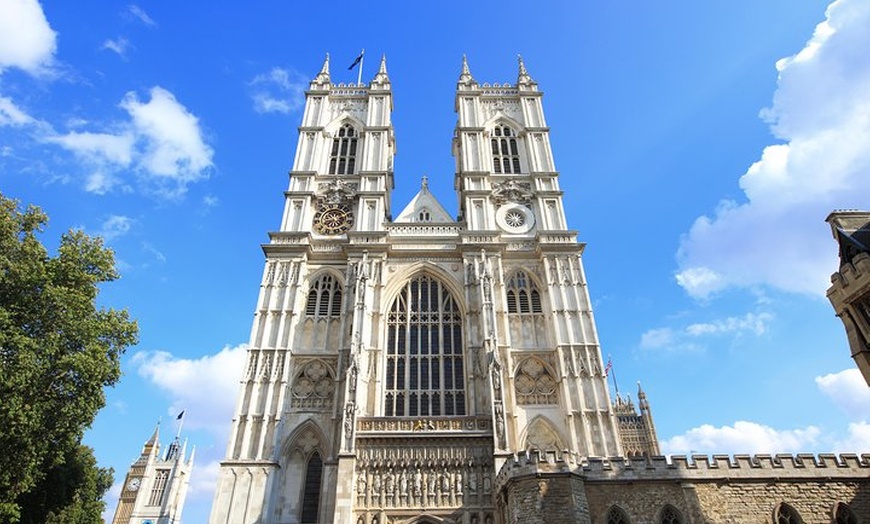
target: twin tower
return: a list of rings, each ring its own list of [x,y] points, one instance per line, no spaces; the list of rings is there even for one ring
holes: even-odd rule
[[[429,191],[425,179],[418,194],[397,214],[391,204],[396,143],[391,118],[394,100],[384,58],[370,84],[332,84],[328,58],[308,89],[280,227],[263,247],[266,259],[238,406],[210,520],[211,524],[447,522],[501,523],[498,506],[505,495],[496,477],[509,456],[528,450],[568,450],[578,455],[605,457],[659,453],[651,419],[643,399],[639,415],[628,401],[611,404],[576,233],[568,228],[540,92],[520,59],[516,84],[478,84],[464,59],[454,98],[458,121],[453,141],[459,216],[451,217]]]

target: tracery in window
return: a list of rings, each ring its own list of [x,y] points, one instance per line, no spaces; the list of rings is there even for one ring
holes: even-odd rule
[[[520,161],[516,133],[509,127],[505,125],[497,125],[493,130],[491,136],[491,145],[493,161],[493,172],[509,174],[520,173]]]
[[[857,517],[848,504],[841,502],[837,504],[835,512],[835,524],[858,524],[858,520]]]
[[[161,505],[169,477],[170,469],[158,469],[156,471],[155,478],[150,495],[148,505],[151,506],[157,506]]]
[[[677,509],[670,505],[667,505],[662,509],[659,520],[659,524],[682,524],[682,518],[680,513]]]
[[[336,317],[340,317],[341,313],[342,299],[342,291],[341,286],[336,278],[330,274],[324,274],[315,280],[312,284],[308,294],[305,312],[306,316],[321,318]]]
[[[332,146],[330,154],[329,167],[329,174],[336,174],[340,175],[351,174],[355,173],[355,165],[357,150],[358,134],[350,124],[344,124],[338,131],[333,138]]]
[[[515,383],[518,404],[525,405],[558,404],[557,387],[557,382],[541,360],[534,357],[528,357],[519,364],[516,376]]]
[[[314,452],[307,462],[303,492],[300,522],[304,524],[314,523],[318,522],[319,507],[322,475],[323,471],[323,463],[319,453]]]
[[[611,506],[607,513],[605,520],[606,524],[630,524],[629,518],[623,510],[617,506]]]
[[[542,298],[537,286],[527,272],[523,270],[519,270],[510,274],[506,281],[505,288],[506,308],[512,343],[515,348],[552,348],[548,340],[547,319],[543,313]]]
[[[419,211],[418,216],[418,221],[421,222],[430,222],[431,220],[431,215],[429,210],[425,208]]]
[[[436,416],[465,415],[465,405],[462,318],[457,302],[447,288],[439,280],[423,275],[413,279],[403,288],[391,306],[388,316],[386,372],[386,388],[384,414],[388,416]]]
[[[802,524],[802,520],[796,510],[786,503],[781,503],[777,508],[775,515],[776,519],[776,524]]]

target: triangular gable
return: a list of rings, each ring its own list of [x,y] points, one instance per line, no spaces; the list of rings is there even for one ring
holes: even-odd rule
[[[407,206],[402,211],[394,221],[397,223],[406,223],[410,222],[423,223],[441,223],[454,222],[454,220],[432,194],[429,190],[426,177],[424,177],[420,191],[415,195]]]

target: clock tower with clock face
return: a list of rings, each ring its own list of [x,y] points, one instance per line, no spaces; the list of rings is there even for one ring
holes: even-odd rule
[[[194,451],[186,458],[186,442],[182,443],[178,437],[171,442],[162,457],[159,441],[159,425],[151,437],[145,444],[139,458],[131,466],[125,478],[112,524],[179,524],[188,486],[190,474],[193,465]]]

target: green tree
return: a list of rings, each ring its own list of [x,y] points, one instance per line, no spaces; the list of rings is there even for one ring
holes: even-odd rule
[[[42,482],[62,484],[51,476],[73,471],[78,467],[97,467],[82,456],[81,441],[84,432],[105,402],[104,387],[114,385],[120,377],[120,358],[126,348],[137,341],[137,325],[126,312],[98,307],[96,303],[100,285],[117,279],[113,253],[103,245],[102,239],[89,237],[79,230],[63,234],[56,256],[51,256],[36,236],[44,230],[48,218],[38,207],[30,206],[22,212],[17,202],[0,194],[0,451],[0,522],[16,522],[30,511],[22,506],[28,499],[26,494],[39,489]],[[49,509],[59,515],[64,509],[54,507]],[[94,486],[103,486],[104,481],[94,481]]]

